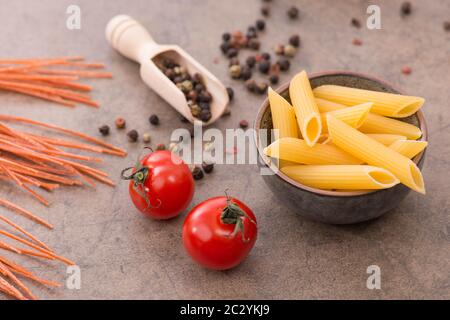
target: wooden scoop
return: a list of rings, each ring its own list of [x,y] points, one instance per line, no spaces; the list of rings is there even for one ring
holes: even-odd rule
[[[192,123],[200,120],[192,116],[191,112],[184,95],[169,78],[165,76],[155,63],[159,63],[161,59],[167,57],[186,67],[190,74],[197,73],[202,75],[206,87],[213,97],[210,107],[212,118],[207,122],[201,123],[204,125],[209,125],[218,119],[223,113],[229,101],[229,99],[226,88],[216,77],[180,47],[176,45],[160,45],[156,43],[145,28],[135,20],[128,16],[124,15],[118,15],[111,19],[107,25],[106,30],[106,38],[111,45],[123,55],[141,64],[140,72],[141,77],[145,83],[155,91],[173,107]]]

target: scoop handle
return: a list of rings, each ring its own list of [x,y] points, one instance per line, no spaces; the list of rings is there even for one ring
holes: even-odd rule
[[[111,19],[108,23],[105,31],[106,37],[111,46],[121,53],[123,55],[137,62],[140,62],[141,54],[144,50],[148,53],[154,50],[156,51],[159,46],[153,39],[147,30],[138,22],[129,16],[125,15],[117,15]]]

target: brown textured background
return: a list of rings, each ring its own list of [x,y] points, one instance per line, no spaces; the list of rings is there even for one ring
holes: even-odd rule
[[[399,14],[400,1],[301,1],[273,0],[271,17],[267,21],[267,30],[261,38],[265,51],[297,32],[302,36],[302,48],[292,62],[291,72],[283,77],[283,82],[302,68],[312,72],[335,69],[363,72],[383,78],[409,93],[426,97],[425,111],[431,138],[424,171],[427,188],[427,196],[411,193],[400,207],[378,220],[354,226],[341,227],[319,224],[300,219],[268,192],[255,166],[217,166],[213,174],[198,182],[193,204],[221,193],[226,188],[253,208],[259,223],[259,238],[253,251],[246,261],[236,269],[225,272],[208,271],[194,264],[185,253],[181,241],[181,231],[184,215],[169,222],[157,222],[138,215],[128,198],[126,183],[120,183],[115,189],[100,185],[95,192],[88,188],[62,188],[50,196],[53,203],[49,209],[43,207],[8,183],[1,182],[0,195],[45,217],[56,226],[52,233],[21,218],[15,220],[53,247],[60,253],[76,261],[82,269],[82,290],[49,290],[32,287],[39,297],[49,299],[75,299],[242,298],[283,299],[318,298],[450,298],[450,235],[448,182],[450,167],[449,113],[450,89],[450,33],[445,33],[442,26],[450,11],[450,1],[412,1],[414,9],[411,17],[401,18]],[[171,131],[180,126],[177,113],[139,80],[138,66],[113,51],[104,38],[104,28],[109,18],[120,13],[130,14],[147,26],[158,42],[179,44],[227,84],[232,84],[236,92],[232,115],[217,122],[219,129],[236,127],[240,119],[252,121],[262,98],[247,93],[240,82],[233,82],[227,75],[227,65],[218,48],[221,34],[226,30],[245,29],[259,17],[260,0],[192,1],[10,1],[2,0],[0,14],[2,23],[0,56],[5,58],[71,55],[83,55],[90,59],[106,62],[115,79],[95,81],[93,96],[103,105],[99,111],[82,106],[72,110],[14,94],[0,92],[1,112],[43,120],[96,135],[98,126],[105,123],[112,125],[116,116],[126,117],[129,127],[141,132],[151,131],[154,143],[167,142]],[[129,144],[124,133],[113,130],[108,140],[131,151],[127,159],[108,158],[104,168],[116,179],[121,168],[133,162],[142,146]],[[382,13],[382,30],[356,29],[350,26],[350,17],[358,17],[364,24],[368,3],[379,3]],[[42,277],[65,281],[65,267],[57,264],[48,265],[30,260],[20,260]],[[82,11],[82,29],[71,31],[65,28],[66,9],[69,4],[79,4]],[[382,290],[366,289],[366,268],[373,264],[380,265],[382,273]],[[301,19],[295,22],[287,21],[285,14],[287,7],[295,2],[301,9]],[[159,114],[162,125],[151,129],[146,119],[153,112]],[[401,75],[400,67],[410,65],[414,72],[409,76]],[[363,46],[355,47],[350,43],[355,36],[363,39]],[[217,65],[213,60],[217,57],[221,60]]]

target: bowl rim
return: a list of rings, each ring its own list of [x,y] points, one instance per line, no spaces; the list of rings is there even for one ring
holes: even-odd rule
[[[333,191],[320,189],[307,186],[300,183],[289,177],[283,173],[269,161],[269,157],[264,155],[259,136],[259,131],[261,128],[261,123],[262,117],[269,105],[268,97],[267,96],[260,106],[254,123],[255,137],[256,146],[259,156],[267,167],[279,178],[297,188],[316,194],[323,196],[336,197],[349,197],[362,196],[384,191],[387,189],[359,191]],[[308,78],[311,79],[327,76],[335,76],[342,75],[363,78],[374,81],[384,86],[393,90],[399,94],[405,94],[404,92],[388,82],[373,76],[357,72],[347,71],[332,70],[308,74]],[[428,141],[428,131],[423,111],[420,108],[414,115],[418,118],[419,126],[422,132],[422,137],[416,141]],[[277,93],[282,94],[289,88],[290,80],[273,90],[277,92]],[[422,152],[415,156],[412,160],[417,164],[420,162],[424,155],[425,151],[424,149]]]

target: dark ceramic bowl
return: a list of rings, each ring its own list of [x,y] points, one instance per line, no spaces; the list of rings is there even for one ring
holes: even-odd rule
[[[268,99],[266,99],[260,108],[255,123],[255,137],[261,166],[269,169],[272,174],[262,174],[263,179],[272,192],[294,211],[303,217],[330,224],[351,224],[370,220],[380,216],[399,205],[411,190],[401,183],[389,189],[370,191],[352,191],[344,192],[330,191],[313,188],[302,184],[290,178],[278,170],[268,157],[263,154],[264,147],[271,143],[270,133],[263,132],[259,129],[272,129],[272,119]],[[321,73],[310,75],[310,81],[313,88],[321,85],[330,84],[393,93],[402,93],[387,83],[370,76],[355,73],[338,71]],[[427,141],[427,129],[423,113],[419,111],[415,114],[402,120],[420,127],[423,133],[421,140]],[[275,90],[289,100],[288,92],[289,82]],[[413,159],[420,169],[423,165],[425,156],[425,150]],[[265,139],[261,139],[263,134],[267,134]]]

